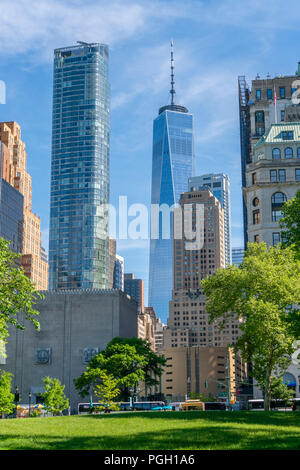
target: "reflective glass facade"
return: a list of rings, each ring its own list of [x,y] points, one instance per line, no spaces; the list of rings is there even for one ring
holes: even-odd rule
[[[10,247],[15,253],[22,253],[23,220],[23,195],[3,179],[0,176],[0,236],[6,240],[11,242]]]
[[[188,178],[192,176],[194,171],[193,128],[193,117],[184,107],[173,105],[162,107],[159,116],[154,120],[153,133],[152,187],[151,204],[166,204],[170,207],[178,203],[181,193],[188,190]],[[149,295],[148,304],[153,307],[157,315],[165,324],[168,317],[169,303],[171,299],[173,282],[173,262],[172,217],[170,217],[170,238],[162,238],[162,225],[160,216],[159,234],[158,239],[151,239],[150,244],[149,287]]]
[[[49,260],[50,268],[49,289],[72,288],[106,288],[108,281],[108,213],[105,206],[109,201],[109,133],[110,91],[108,77],[108,46],[100,44],[84,44],[68,48],[56,49],[54,55],[53,120],[52,143],[50,221],[49,246]]]

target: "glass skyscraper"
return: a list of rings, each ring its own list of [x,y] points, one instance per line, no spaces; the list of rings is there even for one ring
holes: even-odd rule
[[[53,119],[52,138],[51,192],[50,211],[49,256],[50,271],[49,289],[74,288],[107,288],[108,280],[109,253],[108,246],[108,211],[106,205],[109,201],[109,172],[110,88],[108,78],[108,47],[103,44],[89,44],[81,42],[74,46],[54,50]]]
[[[170,207],[178,203],[181,193],[188,190],[188,178],[192,176],[194,171],[193,124],[193,117],[184,106],[174,104],[173,54],[171,49],[171,94],[172,100],[171,104],[160,108],[158,117],[154,120],[153,133],[152,176],[151,204],[166,205]],[[166,324],[169,311],[169,302],[172,296],[173,276],[173,240],[172,215],[170,219],[170,237],[163,239],[162,226],[162,219],[160,214],[158,239],[151,238],[150,245],[149,276],[149,295],[148,304],[153,307],[158,317]]]

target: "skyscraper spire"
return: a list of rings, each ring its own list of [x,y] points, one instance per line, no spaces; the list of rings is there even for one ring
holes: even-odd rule
[[[175,93],[174,84],[175,84],[174,79],[174,65],[173,48],[173,41],[172,39],[170,43],[171,49],[171,88],[170,92],[171,96],[171,104],[174,105],[174,96],[176,92]]]

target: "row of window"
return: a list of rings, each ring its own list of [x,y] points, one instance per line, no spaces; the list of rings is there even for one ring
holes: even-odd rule
[[[286,87],[282,86],[280,87],[279,88],[279,97],[282,99],[286,98]],[[273,99],[273,93],[274,95],[272,88],[270,88],[266,90],[266,98],[270,100]],[[262,97],[262,93],[261,89],[256,89],[255,96],[256,94],[256,100],[259,101],[260,101]],[[296,90],[296,89],[292,87],[291,90],[291,94],[293,94]]]
[[[281,159],[281,150],[278,148],[273,148],[272,151],[272,158],[275,159]],[[284,149],[284,157],[287,158],[293,158],[293,149],[290,147],[288,147]],[[298,147],[297,150],[297,157],[300,158],[300,147]]]
[[[281,216],[281,210],[282,206],[287,200],[287,198],[285,194],[281,192],[277,192],[272,195],[271,199],[272,221],[272,222],[276,222],[280,220]],[[252,213],[252,221],[253,225],[255,225],[259,224],[261,220],[260,215],[260,211],[259,209],[255,209]],[[254,198],[252,202],[253,206],[258,206],[259,202],[258,198]]]

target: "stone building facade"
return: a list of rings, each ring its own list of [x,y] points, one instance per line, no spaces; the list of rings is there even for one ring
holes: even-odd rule
[[[42,378],[48,376],[58,378],[65,386],[65,394],[69,398],[72,413],[76,413],[78,402],[89,402],[89,397],[81,398],[75,389],[73,380],[84,371],[90,359],[99,352],[115,337],[137,337],[137,304],[120,291],[114,290],[58,290],[56,291],[43,291],[44,299],[39,300],[35,306],[39,313],[40,331],[36,330],[30,323],[25,322],[26,330],[22,331],[11,327],[6,349],[6,359],[1,363],[0,368],[13,374],[13,387],[18,386],[22,403],[28,403],[28,392],[32,393],[32,403],[39,401],[43,388]]]
[[[272,125],[254,147],[253,158],[252,163],[247,165],[246,178],[246,186],[243,191],[244,193],[244,199],[247,209],[248,240],[250,243],[264,241],[269,246],[275,245],[281,241],[281,230],[279,226],[279,221],[281,217],[281,208],[284,202],[294,197],[296,193],[300,188],[300,123],[280,123]]]

